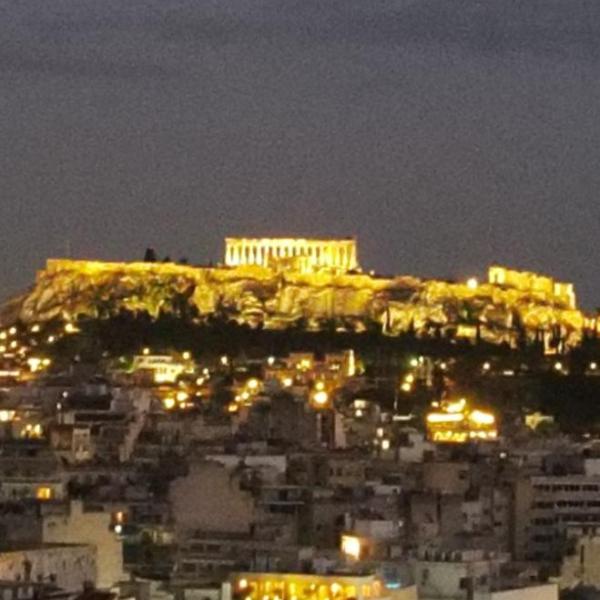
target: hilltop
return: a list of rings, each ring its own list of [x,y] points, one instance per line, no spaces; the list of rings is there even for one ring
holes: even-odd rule
[[[4,325],[17,321],[29,324],[59,319],[70,321],[83,317],[103,319],[123,313],[148,314],[152,319],[162,315],[199,322],[213,317],[257,328],[281,330],[294,326],[316,331],[327,329],[352,332],[375,331],[391,336],[410,332],[421,338],[455,338],[516,346],[521,341],[537,341],[548,346],[575,346],[590,330],[591,322],[577,306],[571,285],[554,282],[551,278],[495,267],[491,268],[489,281],[484,283],[425,280],[410,276],[383,277],[357,272],[342,273],[324,270],[307,274],[291,269],[253,265],[197,267],[172,263],[140,262],[122,263],[50,259],[28,292],[5,303],[0,314]]]

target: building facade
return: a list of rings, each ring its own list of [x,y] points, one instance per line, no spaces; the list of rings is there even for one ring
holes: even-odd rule
[[[28,545],[22,548],[3,549],[0,553],[0,582],[21,582],[41,585],[42,584],[55,585],[67,592],[81,592],[86,584],[95,584],[97,576],[97,553],[95,547],[89,544],[46,544]],[[8,598],[11,594],[3,594],[2,598]]]
[[[96,549],[96,579],[92,582],[100,589],[110,589],[123,578],[122,544],[111,525],[112,515],[106,512],[85,511],[83,505],[80,501],[72,501],[67,514],[50,514],[44,517],[42,536],[42,541],[47,544],[65,543],[70,544],[84,544]]]
[[[495,265],[489,268],[488,275],[488,282],[491,284],[513,288],[522,292],[527,292],[539,295],[563,305],[570,309],[576,309],[576,297],[574,287],[572,283],[561,282],[557,281],[550,277],[536,274],[531,272],[519,271],[501,266]]]
[[[251,572],[231,573],[228,583],[223,585],[222,600],[295,600],[299,599],[314,600],[417,600],[417,595],[415,586],[396,586],[392,589],[388,588],[380,578],[371,574],[355,574],[351,573],[337,574]]]
[[[325,269],[343,272],[358,269],[357,250],[356,240],[351,238],[346,239],[330,240],[295,238],[226,238],[225,265],[234,267],[245,265],[257,265],[265,267],[274,267],[280,264],[290,264],[302,272],[307,273]]]
[[[539,476],[521,479],[515,482],[514,493],[514,554],[518,559],[556,561],[560,561],[567,545],[567,529],[577,525],[596,526],[600,523],[600,478],[581,475],[565,475],[563,476]]]

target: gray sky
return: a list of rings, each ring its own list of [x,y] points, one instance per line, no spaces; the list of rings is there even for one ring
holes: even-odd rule
[[[47,256],[65,255],[68,239],[74,258],[139,259],[148,244],[176,259],[184,255],[197,262],[221,259],[224,235],[358,235],[362,265],[384,272],[446,277],[481,274],[492,261],[546,272],[574,282],[586,306],[600,306],[596,248],[600,235],[600,162],[600,2],[596,0],[109,0],[5,0],[0,3],[0,295],[5,296],[29,284]]]

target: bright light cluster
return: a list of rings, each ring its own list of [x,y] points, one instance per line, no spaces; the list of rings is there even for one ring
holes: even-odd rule
[[[458,400],[443,402],[439,410],[428,413],[426,417],[426,425],[428,434],[431,440],[437,442],[462,443],[473,440],[493,440],[497,438],[496,418],[492,413],[477,409],[471,409],[466,399],[462,398]]]

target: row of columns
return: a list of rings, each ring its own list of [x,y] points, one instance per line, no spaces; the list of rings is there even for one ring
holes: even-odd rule
[[[259,239],[227,239],[225,262],[227,266],[252,265],[268,266],[275,260],[289,258],[305,258],[310,268],[327,267],[344,270],[349,270],[357,268],[356,244],[354,240],[335,241]]]

